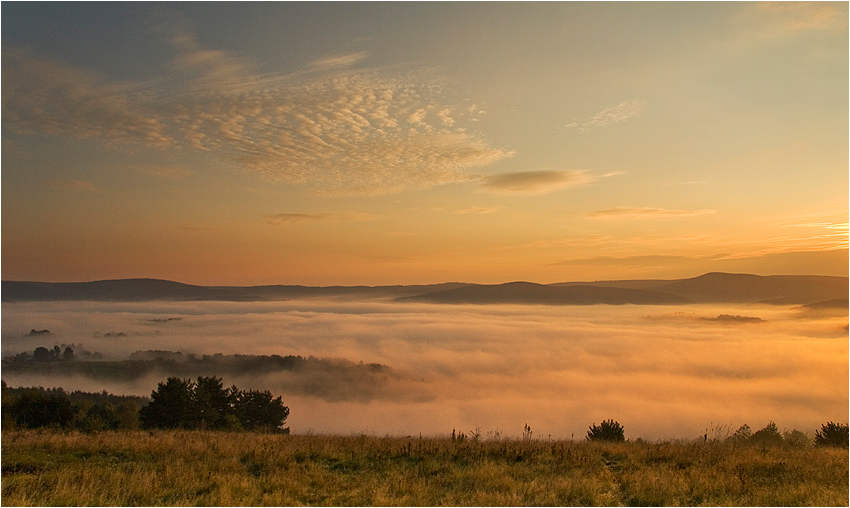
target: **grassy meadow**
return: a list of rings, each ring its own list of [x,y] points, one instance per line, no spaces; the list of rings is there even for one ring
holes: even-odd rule
[[[456,440],[441,438],[259,434],[191,431],[106,431],[92,434],[38,430],[2,432],[2,504],[7,506],[94,505],[279,505],[401,505],[412,506],[623,505],[848,506],[848,452],[846,448],[777,446],[773,447],[738,446],[718,440],[687,442],[602,442],[527,440]]]

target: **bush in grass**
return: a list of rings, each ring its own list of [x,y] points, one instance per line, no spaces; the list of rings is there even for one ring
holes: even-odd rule
[[[624,441],[624,428],[617,422],[612,419],[604,421],[599,425],[593,424],[587,432],[587,441]]]
[[[825,446],[848,447],[848,442],[850,435],[847,424],[840,424],[829,422],[822,425],[821,430],[816,431],[815,444],[817,446]]]
[[[782,436],[779,432],[775,423],[771,421],[767,426],[757,431],[750,437],[749,442],[754,445],[763,446],[777,446],[782,444]]]
[[[810,445],[811,441],[808,435],[805,433],[796,429],[792,429],[794,430],[783,432],[783,438],[784,442],[789,446],[794,447],[805,447]]]
[[[735,431],[726,441],[736,444],[744,444],[748,442],[752,436],[752,431],[748,424],[744,424]]]

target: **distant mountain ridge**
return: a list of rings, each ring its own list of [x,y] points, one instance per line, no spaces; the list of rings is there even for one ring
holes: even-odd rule
[[[448,283],[429,285],[391,286],[323,286],[279,285],[251,286],[200,286],[159,279],[136,278],[81,282],[62,282],[2,281],[2,302],[34,301],[153,301],[157,300],[178,301],[277,301],[289,299],[367,295],[373,297],[392,297],[453,288],[468,285],[463,283]]]
[[[620,304],[650,305],[694,303],[746,303],[807,304],[848,299],[848,278],[831,276],[766,276],[712,272],[694,278],[670,280],[642,280],[571,282],[551,284],[539,284],[521,281],[495,285],[450,283],[428,285],[360,286],[310,286],[288,285],[248,286],[200,286],[159,279],[127,279],[63,283],[20,281],[2,281],[2,302],[41,301],[276,301],[301,298],[343,297],[388,298],[398,301],[453,304],[466,303],[482,304],[513,303],[561,305]]]
[[[584,285],[557,286],[536,284],[525,282],[514,282],[497,285],[473,285],[412,296],[399,298],[400,301],[416,301],[436,303],[516,303],[562,305],[625,304],[678,304],[691,303],[688,299],[678,295],[638,289]]]

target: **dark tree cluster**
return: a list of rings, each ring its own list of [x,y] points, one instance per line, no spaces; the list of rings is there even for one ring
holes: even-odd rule
[[[785,445],[783,446],[803,447],[812,445],[812,439],[806,434],[796,429],[780,433],[775,423],[771,421],[767,426],[755,432],[745,423],[726,439],[733,444],[747,446],[759,446],[764,447]],[[822,425],[820,430],[816,431],[814,446],[825,446],[848,447],[848,425],[829,422]]]
[[[224,388],[221,378],[199,376],[196,381],[174,377],[170,377],[164,382],[159,383],[158,388],[151,395],[151,403],[141,409],[139,415],[141,428],[225,430],[236,430],[288,432],[288,428],[282,428],[289,413],[289,408],[283,405],[281,397],[276,398],[268,391],[240,390],[235,386]]]
[[[74,359],[74,352],[71,346],[65,346],[64,343],[62,347],[56,345],[51,349],[44,347],[37,347],[32,354],[24,352],[7,359],[8,362],[15,364],[40,363],[47,362],[69,361]]]
[[[45,363],[68,362],[81,358],[98,360],[102,359],[102,355],[98,353],[91,353],[74,344],[67,345],[63,344],[60,346],[55,344],[52,349],[41,346],[36,348],[32,353],[28,352],[22,352],[13,356],[3,357],[3,363],[5,367],[19,367],[39,363]]]
[[[102,430],[134,429],[138,427],[138,409],[145,399],[139,397],[123,397],[111,395],[104,392],[100,394],[95,393],[73,392],[69,394],[60,388],[46,389],[39,387],[11,389],[3,383],[2,404],[2,425],[3,429],[18,428],[39,428],[44,427],[88,432]]]

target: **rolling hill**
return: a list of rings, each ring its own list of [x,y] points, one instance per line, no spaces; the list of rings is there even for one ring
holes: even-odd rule
[[[425,302],[449,304],[468,303],[486,304],[505,303],[546,304],[556,305],[629,304],[644,305],[698,303],[741,303],[808,304],[846,299],[848,295],[848,278],[823,276],[765,276],[711,272],[694,278],[671,280],[641,280],[574,282],[547,284],[516,282],[494,285],[451,283],[429,285],[363,286],[330,286],[326,287],[291,285],[247,286],[200,286],[155,279],[131,279],[62,283],[15,281],[2,281],[2,301],[7,302],[38,301],[274,301],[307,298],[356,298],[389,299],[405,302]]]
[[[689,303],[688,298],[668,293],[636,289],[582,285],[564,286],[543,285],[525,282],[514,282],[498,285],[474,285],[428,293],[420,295],[399,298],[400,301],[414,301],[438,303],[468,303],[479,304],[518,303],[560,305],[625,304],[678,304]]]

